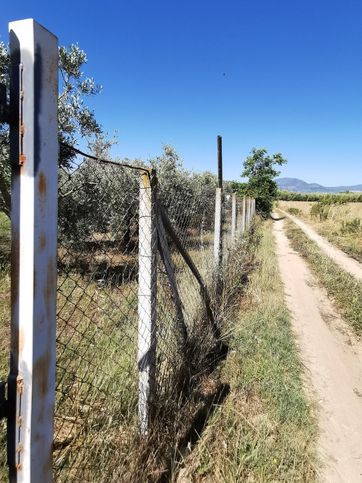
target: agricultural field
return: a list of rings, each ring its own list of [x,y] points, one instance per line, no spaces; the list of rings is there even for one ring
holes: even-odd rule
[[[332,204],[316,202],[294,201],[278,201],[278,207],[285,211],[306,221],[322,236],[337,246],[342,250],[360,262],[362,262],[362,202],[348,203],[332,203]]]

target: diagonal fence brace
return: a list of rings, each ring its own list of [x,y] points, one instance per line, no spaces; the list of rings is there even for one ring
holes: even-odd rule
[[[178,290],[174,267],[172,260],[170,251],[167,240],[164,224],[159,209],[157,209],[156,222],[158,241],[158,247],[162,261],[164,265],[171,289],[173,301],[176,309],[176,316],[177,320],[176,322],[178,330],[182,338],[183,343],[186,344],[188,336],[187,329],[184,319],[183,313],[182,302]]]
[[[215,320],[211,307],[211,302],[209,294],[205,283],[199,271],[194,263],[192,259],[184,247],[181,241],[175,231],[171,223],[165,210],[159,202],[157,207],[165,229],[177,248],[199,284],[200,288],[200,292],[202,297],[204,301],[206,311],[212,330],[214,337],[219,340],[221,336],[220,330]]]

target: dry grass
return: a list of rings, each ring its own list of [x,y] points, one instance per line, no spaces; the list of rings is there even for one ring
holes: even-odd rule
[[[304,393],[302,378],[302,369],[290,324],[290,316],[285,306],[283,288],[276,266],[276,261],[270,223],[264,224],[263,237],[258,254],[259,267],[253,273],[249,287],[240,304],[240,314],[232,330],[231,343],[232,350],[222,370],[222,381],[230,386],[230,393],[225,402],[216,411],[195,449],[184,461],[184,468],[179,472],[178,482],[208,482],[212,483],[231,482],[311,482],[316,480],[316,466],[315,443],[317,430],[312,408]]]
[[[126,282],[122,274],[107,281],[92,275],[90,268],[111,261],[117,265],[128,266],[130,271],[137,270],[134,256],[118,256],[113,248],[105,254],[96,252],[91,256],[66,252],[61,247],[59,254],[63,264],[58,277],[57,364],[57,382],[54,449],[54,470],[57,481],[154,481],[171,474],[178,459],[177,448],[194,422],[195,417],[207,406],[211,389],[219,386],[217,373],[212,373],[220,355],[213,353],[215,343],[206,319],[199,287],[178,254],[173,254],[181,297],[185,306],[186,321],[189,329],[189,342],[186,355],[180,352],[180,346],[175,327],[175,315],[169,291],[161,269],[158,295],[159,315],[159,340],[157,353],[158,363],[156,412],[159,418],[148,438],[141,440],[138,434],[137,401],[138,386],[137,351],[137,281],[130,277]],[[238,263],[228,266],[223,294],[214,294],[214,305],[219,324],[230,322],[233,307],[228,302],[232,294],[242,291],[246,277],[251,268],[255,240],[251,236],[244,239],[237,252]],[[3,303],[0,314],[1,346],[6,356],[2,358],[1,367],[5,379],[8,371],[9,310],[10,284],[7,262],[0,279],[0,293]],[[207,232],[203,237],[202,247],[198,248],[191,241],[190,253],[203,275],[208,278],[212,265],[212,234]],[[6,480],[7,469],[3,453],[0,478]],[[9,241],[8,224],[4,227],[4,247]],[[64,267],[68,270],[70,266],[79,266],[80,270],[70,270],[67,276],[63,271]],[[5,449],[5,431],[1,440]]]
[[[295,209],[299,210],[299,213],[293,213],[305,220],[321,235],[337,246],[342,250],[362,263],[362,203],[358,202],[332,205],[327,208],[327,217],[324,221],[316,217],[311,217],[310,212],[312,207],[316,202],[279,201],[277,206],[286,211]],[[352,227],[356,220],[360,220],[361,226],[359,229],[358,226]]]

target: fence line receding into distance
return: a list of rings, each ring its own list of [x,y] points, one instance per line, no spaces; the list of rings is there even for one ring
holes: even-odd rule
[[[12,122],[10,127],[12,176],[12,263],[11,362],[7,388],[7,432],[8,462],[11,481],[104,481],[123,477],[113,460],[126,458],[134,438],[147,439],[155,424],[165,424],[165,413],[171,415],[173,425],[185,419],[191,403],[186,397],[196,385],[202,369],[210,363],[210,351],[222,347],[220,319],[211,298],[226,263],[250,227],[255,210],[255,200],[224,191],[221,173],[219,183],[199,185],[197,194],[170,188],[152,169],[102,160],[75,150],[73,162],[65,167],[58,166],[57,87],[58,46],[56,38],[32,19],[10,23],[11,75],[10,109]],[[219,174],[222,160],[221,140],[218,136]],[[112,468],[112,475],[105,473],[104,468]]]

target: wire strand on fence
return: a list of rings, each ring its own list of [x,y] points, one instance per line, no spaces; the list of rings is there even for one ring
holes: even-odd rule
[[[104,159],[90,154],[88,154],[64,142],[60,142],[61,145],[72,151],[76,154],[83,156],[88,159],[96,161],[100,163],[111,165],[122,168],[127,168],[147,173],[149,175],[151,170],[150,169],[124,163],[120,163],[115,161],[109,160]]]

